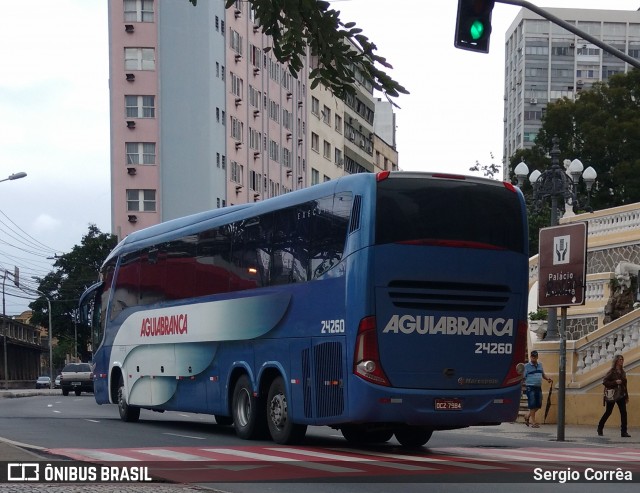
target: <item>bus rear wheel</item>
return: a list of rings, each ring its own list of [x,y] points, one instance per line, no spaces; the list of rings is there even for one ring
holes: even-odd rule
[[[433,430],[419,427],[406,427],[395,431],[395,437],[402,446],[407,447],[420,447],[426,444],[432,436]]]
[[[263,400],[259,396],[255,396],[249,379],[247,375],[242,375],[235,384],[232,400],[232,420],[237,436],[243,439],[250,440],[259,439],[263,437],[265,433],[265,410]]]
[[[277,377],[271,384],[268,394],[267,403],[267,420],[269,431],[274,442],[281,444],[295,444],[300,442],[305,436],[307,426],[293,423],[288,405],[285,386],[282,377]]]
[[[122,377],[120,377],[117,398],[118,396],[118,408],[120,417],[122,421],[129,422],[136,422],[139,420],[140,412],[140,408],[128,405],[126,391],[124,387],[124,382]]]

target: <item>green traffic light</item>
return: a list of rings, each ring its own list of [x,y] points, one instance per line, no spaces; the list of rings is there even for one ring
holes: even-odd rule
[[[485,28],[483,23],[479,20],[476,19],[471,25],[469,31],[470,35],[473,40],[479,40],[483,36]]]

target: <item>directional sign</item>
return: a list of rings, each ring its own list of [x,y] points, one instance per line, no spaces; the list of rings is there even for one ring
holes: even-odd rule
[[[566,225],[555,226],[541,229],[539,239],[540,251],[539,256],[538,303],[539,307],[558,307],[584,305],[585,301],[586,267],[587,222],[580,222]]]

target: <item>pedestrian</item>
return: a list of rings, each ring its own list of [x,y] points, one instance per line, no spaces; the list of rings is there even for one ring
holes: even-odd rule
[[[534,428],[539,428],[539,424],[536,421],[536,413],[542,406],[542,379],[552,384],[553,380],[545,374],[542,364],[538,360],[538,352],[535,350],[530,353],[530,361],[525,365],[524,374],[524,379],[528,404],[529,413],[525,418],[525,424]]]
[[[621,355],[616,355],[612,363],[612,367],[603,379],[603,383],[605,390],[604,405],[607,407],[599,422],[597,430],[598,435],[602,436],[605,423],[613,411],[614,405],[618,405],[621,419],[621,437],[630,437],[627,431],[627,413],[626,406],[629,400],[627,388],[627,378],[624,369],[624,357]],[[612,391],[610,397],[606,399],[607,390]]]

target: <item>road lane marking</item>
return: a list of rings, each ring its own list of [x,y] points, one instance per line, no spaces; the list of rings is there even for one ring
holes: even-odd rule
[[[212,461],[217,459],[212,459],[207,457],[185,453],[174,450],[164,449],[133,449],[133,451],[143,454],[147,454],[155,457],[159,457],[168,459],[172,459],[180,461]]]
[[[195,439],[200,440],[204,440],[205,438],[206,437],[191,436],[179,434],[171,433],[166,432],[168,433],[162,433],[165,435],[180,437],[185,438]]]
[[[463,468],[482,470],[497,470],[504,469],[503,467],[459,461],[450,460],[432,457],[407,455],[363,451],[352,449],[338,449],[340,450],[353,451],[354,453],[358,453],[402,460],[416,462],[432,463],[437,465],[441,464],[451,466]],[[470,458],[462,456],[457,458],[468,459]]]

